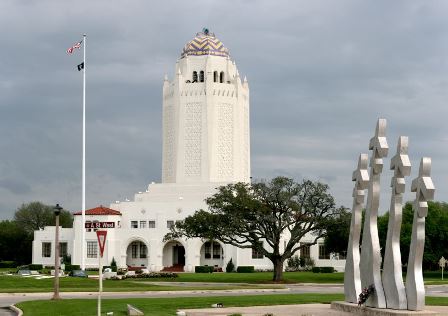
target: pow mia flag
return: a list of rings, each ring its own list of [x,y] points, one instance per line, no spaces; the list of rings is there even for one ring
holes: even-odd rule
[[[82,71],[80,70],[84,69],[84,62],[82,62],[82,63],[77,65],[77,67],[78,71]]]

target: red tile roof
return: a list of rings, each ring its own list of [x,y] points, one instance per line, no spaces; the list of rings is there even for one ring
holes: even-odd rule
[[[87,210],[85,210],[85,214],[88,215],[122,215],[121,212],[102,206],[98,206],[98,207]],[[72,215],[82,215],[82,211],[77,211],[79,212],[76,212]]]

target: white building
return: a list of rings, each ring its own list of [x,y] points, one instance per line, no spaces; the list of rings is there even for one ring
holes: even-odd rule
[[[235,62],[230,59],[228,50],[214,34],[204,30],[186,44],[175,66],[174,78],[170,81],[165,75],[163,86],[163,150],[162,183],[151,183],[145,192],[136,193],[133,201],[113,203],[110,208],[100,207],[86,211],[86,221],[115,222],[117,228],[108,230],[107,240],[103,262],[108,265],[114,257],[119,267],[134,266],[143,266],[153,271],[165,269],[193,271],[195,266],[204,265],[223,267],[232,258],[236,266],[253,265],[257,269],[268,269],[272,267],[271,262],[250,249],[241,249],[228,245],[196,239],[182,239],[163,242],[163,238],[173,224],[198,210],[207,208],[204,199],[214,193],[216,187],[234,182],[250,182],[249,86],[245,77],[242,81]],[[33,244],[33,262],[48,265],[54,264],[52,241],[54,240],[55,227],[47,227],[42,231],[36,231]],[[81,234],[83,227],[79,211],[75,215],[73,229],[61,229],[62,252],[71,254],[73,264],[81,264]],[[344,265],[344,261],[324,259],[322,246],[316,245],[302,252],[302,256],[311,256],[319,266],[335,266],[340,270]],[[86,233],[86,267],[94,267],[98,265],[97,235],[93,230]],[[319,260],[319,248],[322,253]]]

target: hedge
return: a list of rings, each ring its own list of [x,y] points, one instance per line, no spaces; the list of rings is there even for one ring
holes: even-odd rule
[[[17,264],[16,263],[15,261],[0,261],[0,268],[15,268]]]
[[[335,272],[334,267],[330,267],[326,266],[328,267],[321,267],[320,270],[321,273],[331,273]]]
[[[320,273],[321,272],[321,268],[319,267],[312,267],[312,272],[315,273]]]
[[[41,264],[29,264],[28,266],[29,270],[37,270],[35,271],[41,270],[43,269],[43,265]]]
[[[214,269],[214,267],[212,266],[195,266],[195,273],[213,273]]]
[[[254,266],[238,266],[237,268],[237,272],[240,273],[253,273],[255,271]]]

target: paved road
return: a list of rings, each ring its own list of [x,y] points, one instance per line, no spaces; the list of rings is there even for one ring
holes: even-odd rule
[[[234,290],[205,290],[183,291],[162,291],[140,292],[107,292],[103,293],[103,298],[138,298],[161,297],[220,296],[262,295],[267,294],[275,294],[280,295],[285,294],[308,293],[343,293],[343,286],[340,284],[288,284],[285,289],[256,289]],[[44,300],[51,299],[53,293],[0,293],[0,307],[4,307],[24,301],[33,300]],[[448,297],[448,285],[436,285],[427,287],[426,292],[427,296],[435,296]],[[97,292],[62,292],[60,296],[64,299],[83,298],[88,298],[97,299]],[[12,314],[3,314],[0,308],[0,316]],[[171,281],[169,284],[174,285]]]

